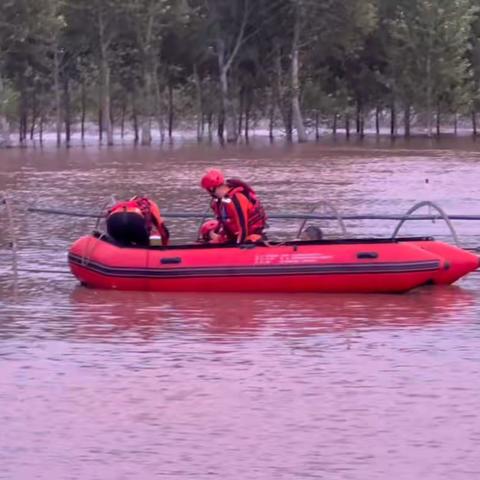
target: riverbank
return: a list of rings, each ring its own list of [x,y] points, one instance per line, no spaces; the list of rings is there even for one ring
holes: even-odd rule
[[[378,132],[371,126],[365,130],[363,135],[352,132],[348,133],[342,128],[337,128],[335,135],[330,128],[323,126],[317,131],[313,128],[307,129],[308,139],[307,143],[331,143],[342,142],[356,144],[377,142],[393,144],[398,141],[403,142],[417,142],[426,141],[436,145],[445,141],[464,142],[470,139],[474,142],[480,137],[474,135],[471,126],[466,122],[456,129],[448,125],[442,127],[440,135],[428,136],[425,128],[420,127],[412,128],[410,136],[406,137],[402,128],[393,137],[389,128],[380,128]],[[176,144],[193,143],[222,144],[215,131],[210,134],[206,130],[200,138],[195,129],[187,125],[173,131],[171,136],[161,135],[158,129],[152,129],[152,143],[146,147],[158,147]],[[83,133],[80,125],[74,125],[71,130],[69,143],[62,132],[60,148],[81,147],[107,147],[105,136],[100,137],[97,124],[90,123],[85,126]],[[18,134],[10,134],[8,143],[0,144],[0,148],[37,148],[42,147],[53,148],[57,147],[57,134],[50,125],[47,130],[41,133],[36,132],[23,141],[19,140]],[[282,128],[276,128],[270,131],[265,122],[258,122],[257,126],[252,127],[246,137],[244,132],[238,139],[238,144],[248,144],[253,142],[266,143],[284,142],[293,144],[298,143],[295,136],[292,142],[288,142],[287,136]],[[113,134],[113,146],[142,146],[133,129],[127,128],[123,129],[115,128]]]

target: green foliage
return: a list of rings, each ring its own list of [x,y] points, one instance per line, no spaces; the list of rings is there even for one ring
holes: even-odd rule
[[[171,86],[176,112],[185,118],[220,115],[223,107],[220,85],[220,69],[228,70],[230,100],[237,112],[246,98],[261,115],[266,115],[273,102],[287,118],[293,89],[300,89],[301,107],[306,115],[351,113],[360,107],[366,112],[396,103],[419,113],[427,111],[466,112],[480,107],[480,14],[477,0],[0,0],[0,76],[3,80],[0,95],[0,113],[16,121],[19,117],[52,116],[58,106],[52,86],[57,62],[59,85],[69,85],[74,114],[86,107],[90,118],[97,118],[103,89],[110,88],[112,119],[126,114],[128,119],[137,113],[157,118],[166,107],[166,93]],[[299,86],[292,87],[292,53],[296,20],[301,27],[297,41]]]
[[[470,0],[404,0],[398,4],[394,17],[388,23],[390,31],[390,70],[393,87],[403,99],[411,101],[421,108],[428,108],[429,97],[434,105],[442,105],[455,108],[466,101],[465,95],[468,90],[471,76],[470,65],[467,57],[471,27],[476,9],[472,5]]]

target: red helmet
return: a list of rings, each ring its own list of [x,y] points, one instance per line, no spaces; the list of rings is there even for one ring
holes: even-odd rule
[[[216,188],[224,183],[225,179],[223,174],[220,170],[214,169],[209,169],[204,175],[201,180],[201,187],[207,190],[211,190]]]
[[[199,235],[202,237],[206,237],[212,231],[214,231],[218,229],[220,225],[219,221],[211,219],[212,220],[208,220],[202,224],[199,231]]]

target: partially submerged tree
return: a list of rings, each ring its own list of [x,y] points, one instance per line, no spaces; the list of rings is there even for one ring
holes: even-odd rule
[[[150,145],[155,127],[163,140],[166,130],[171,138],[176,115],[195,120],[198,140],[202,140],[207,130],[211,138],[215,123],[219,137],[235,143],[241,134],[248,138],[253,118],[267,118],[271,139],[276,125],[282,125],[288,139],[308,140],[308,128],[314,126],[318,138],[321,124],[327,122],[335,133],[341,123],[349,135],[353,127],[361,137],[370,114],[375,113],[375,128],[379,133],[382,110],[390,109],[391,134],[396,134],[398,113],[402,108],[406,136],[410,130],[410,118],[426,118],[428,134],[433,134],[435,113],[439,132],[441,115],[453,115],[455,126],[457,116],[470,110],[476,132],[476,111],[479,107],[480,63],[480,14],[473,0],[2,0],[0,25],[0,143],[10,143],[10,132],[18,128],[20,143],[25,143],[49,123],[55,128],[58,143],[69,144],[74,122],[79,121],[82,140],[88,119],[98,118],[100,140],[111,146],[114,141],[114,126],[118,126],[123,137],[130,121],[133,127],[135,141]]]

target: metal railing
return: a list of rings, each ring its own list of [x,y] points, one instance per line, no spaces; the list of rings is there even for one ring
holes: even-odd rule
[[[397,235],[404,223],[409,220],[416,219],[412,215],[415,211],[421,208],[426,207],[432,208],[438,212],[440,216],[446,223],[451,233],[455,243],[458,247],[459,243],[460,243],[456,232],[451,221],[451,217],[446,214],[442,208],[435,203],[430,201],[421,201],[416,204],[409,209],[404,216],[397,225],[392,235],[392,239],[396,238]]]

